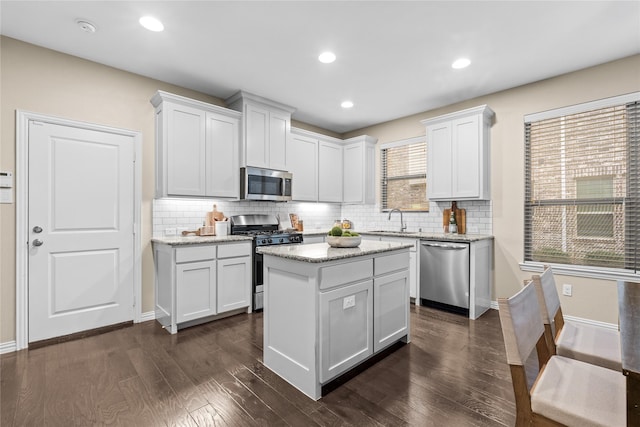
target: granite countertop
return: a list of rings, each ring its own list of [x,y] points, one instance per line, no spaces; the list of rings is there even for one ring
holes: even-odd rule
[[[353,230],[362,235],[371,235],[393,237],[398,237],[425,240],[453,241],[462,242],[470,242],[495,238],[491,235],[477,234],[457,234],[439,233],[417,232],[380,231],[367,231]],[[327,235],[329,230],[310,230],[302,232],[304,236],[323,236]]]
[[[392,242],[383,242],[363,240],[359,246],[354,248],[332,248],[326,243],[321,243],[301,245],[285,245],[258,247],[257,251],[265,255],[270,255],[304,262],[317,263],[350,258],[402,249],[409,248],[414,246],[408,243]]]
[[[254,239],[252,237],[233,235],[228,235],[226,236],[182,236],[158,238],[153,238],[150,240],[154,243],[164,244],[174,246],[194,245],[201,244],[217,244],[219,243],[245,241],[250,242]]]

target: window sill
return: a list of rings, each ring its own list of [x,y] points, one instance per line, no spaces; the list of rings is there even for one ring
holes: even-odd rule
[[[529,261],[519,263],[521,271],[526,271],[539,273],[543,272],[544,265],[549,265],[553,270],[554,274],[590,278],[609,280],[613,281],[620,280],[640,281],[640,274],[632,273],[626,270],[620,269],[613,269],[573,265],[533,262]]]

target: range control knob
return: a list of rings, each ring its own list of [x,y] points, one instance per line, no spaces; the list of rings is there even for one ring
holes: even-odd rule
[[[268,244],[269,242],[270,244],[274,242],[273,241],[270,237],[268,240]]]
[[[282,239],[281,237],[279,240],[279,243],[283,243],[284,241],[283,237]]]
[[[266,239],[264,239],[260,242],[263,244],[266,244]]]

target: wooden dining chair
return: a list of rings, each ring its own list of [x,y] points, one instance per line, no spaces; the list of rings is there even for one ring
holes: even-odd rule
[[[618,330],[608,329],[588,324],[565,322],[552,270],[549,266],[545,266],[543,273],[532,277],[540,303],[540,309],[544,324],[547,341],[551,355],[556,354],[618,371],[622,371],[621,357],[620,334]]]
[[[545,337],[544,328],[535,288],[531,281],[512,298],[498,298],[499,313],[512,380],[516,404],[516,426],[591,426],[622,427],[626,426],[626,392],[624,376],[612,370],[561,356],[550,356]],[[529,389],[525,365],[535,348],[540,365],[533,386]]]

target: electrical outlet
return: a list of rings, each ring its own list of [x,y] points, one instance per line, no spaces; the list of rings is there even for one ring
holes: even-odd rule
[[[355,306],[355,295],[350,295],[352,296],[345,297],[343,300],[343,309],[347,309]]]
[[[166,237],[167,236],[175,236],[176,234],[176,228],[167,228],[164,233]]]
[[[572,296],[572,285],[570,284],[563,284],[562,289],[562,294],[565,296]]]

